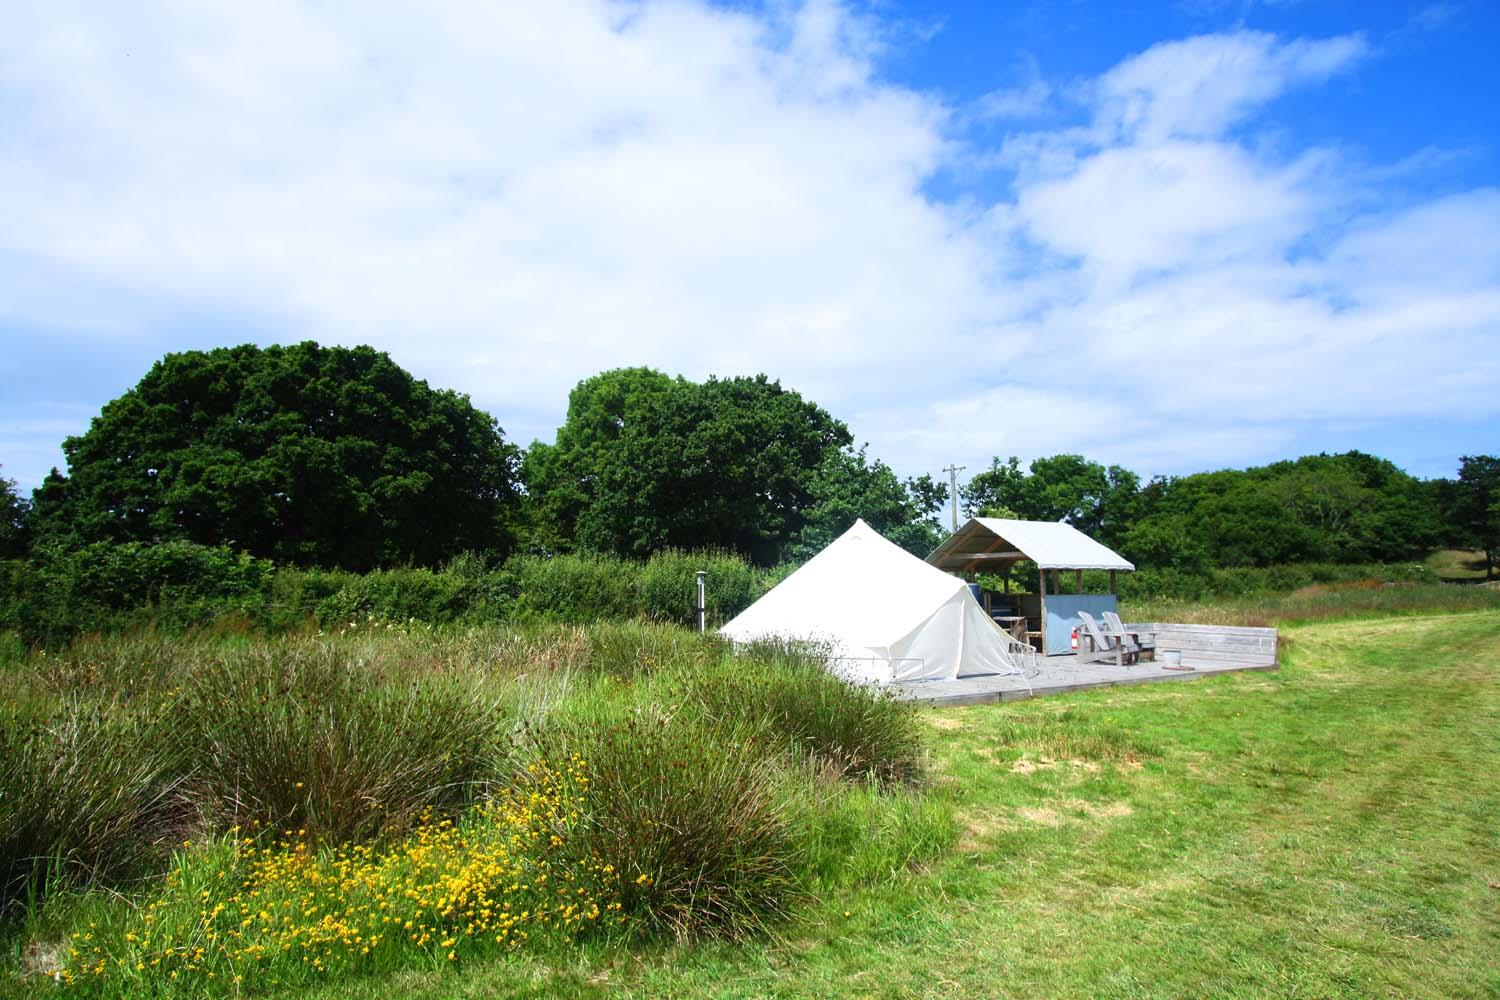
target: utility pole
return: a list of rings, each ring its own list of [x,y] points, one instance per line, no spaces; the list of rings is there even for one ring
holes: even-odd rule
[[[948,472],[950,479],[950,494],[952,502],[952,529],[955,533],[958,529],[958,495],[956,481],[958,472],[965,470],[967,466],[958,466],[951,464],[940,471]]]

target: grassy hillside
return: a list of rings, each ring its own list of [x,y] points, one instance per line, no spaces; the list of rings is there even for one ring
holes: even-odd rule
[[[558,962],[541,956],[462,970],[402,974],[388,981],[330,986],[312,997],[704,996],[709,997],[1185,996],[1488,997],[1500,994],[1500,788],[1492,778],[1500,767],[1500,614],[1473,613],[1325,623],[1291,628],[1288,659],[1281,671],[926,713],[935,742],[936,796],[954,809],[960,833],[940,862],[902,865],[873,883],[815,902],[773,939],[742,946],[685,946],[580,953]]]
[[[1485,565],[1482,551],[1449,549],[1436,552],[1426,560],[1426,565],[1439,579],[1459,581],[1484,580],[1485,575]]]

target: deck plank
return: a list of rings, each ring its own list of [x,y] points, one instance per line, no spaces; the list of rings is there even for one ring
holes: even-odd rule
[[[1099,688],[1168,681],[1190,680],[1229,672],[1274,670],[1278,668],[1274,659],[1246,657],[1240,660],[1196,660],[1185,653],[1183,665],[1195,668],[1189,671],[1163,669],[1160,663],[1145,662],[1122,666],[1107,662],[1079,663],[1073,655],[1045,657],[1036,676],[985,676],[942,681],[911,682],[897,685],[897,697],[933,706],[956,706],[1018,700]]]

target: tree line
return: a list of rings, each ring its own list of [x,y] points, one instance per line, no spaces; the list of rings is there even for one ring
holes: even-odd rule
[[[665,549],[717,549],[766,565],[809,558],[859,517],[913,553],[924,554],[940,541],[948,487],[929,476],[903,478],[859,446],[842,420],[765,375],[692,381],[646,368],[609,370],[577,384],[554,442],[519,448],[463,394],[429,386],[371,347],[328,347],[307,343],[261,348],[253,345],[169,354],[63,447],[68,471],[54,470],[28,500],[8,480],[0,481],[0,556],[40,560],[99,543],[193,542],[297,566],[364,571],[397,566],[434,566],[469,551],[493,558],[590,552],[641,559]],[[1492,573],[1500,518],[1500,458],[1466,455],[1454,479],[1420,480],[1377,457],[1352,452],[1144,482],[1128,469],[1071,455],[995,462],[961,488],[964,511],[1070,522],[1142,565],[1185,569],[1312,562],[1361,563],[1419,559],[1441,546],[1482,548]]]

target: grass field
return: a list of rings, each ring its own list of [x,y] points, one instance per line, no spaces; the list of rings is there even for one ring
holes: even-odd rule
[[[737,940],[612,933],[576,939],[563,928],[518,949],[405,949],[361,973],[358,962],[290,989],[214,987],[218,995],[395,1000],[458,997],[1396,996],[1491,997],[1500,989],[1500,639],[1499,596],[1472,588],[1327,589],[1220,608],[1221,614],[1283,623],[1283,669],[986,706],[920,712],[929,758],[917,787],[810,773],[778,763],[771,805],[797,839],[790,913]],[[339,663],[401,681],[413,668],[471,677],[515,711],[532,711],[503,692],[549,663],[576,713],[675,703],[692,690],[701,718],[687,732],[729,740],[750,705],[784,729],[832,738],[835,726],[856,724],[821,767],[858,763],[858,732],[901,734],[882,714],[846,721],[829,707],[798,717],[823,688],[794,679],[747,687],[686,633],[627,627],[534,636],[502,649],[488,632],[462,637],[355,636],[326,647]],[[216,878],[245,870],[210,839],[178,854],[165,889],[64,893],[7,936],[0,996],[72,995],[30,972],[69,941],[141,930],[141,913],[177,914],[191,930]],[[126,677],[143,692],[176,689],[215,650],[214,646],[106,644],[32,667],[55,691],[110,691]],[[600,780],[674,784],[736,756],[714,751],[685,772],[667,756],[659,779],[639,770],[632,731],[619,728],[618,770]],[[197,996],[147,969],[88,995]],[[613,800],[645,823],[621,858],[660,842],[652,817],[626,798]],[[727,772],[724,785],[681,784],[708,805],[716,788],[744,787]],[[305,647],[291,641],[248,654],[292,657]],[[714,837],[717,813],[680,813]],[[303,864],[295,895],[322,876]],[[745,778],[769,773],[747,756]],[[216,671],[240,664],[232,650]]]
[[[1450,550],[1436,551],[1425,563],[1440,579],[1465,581],[1472,580],[1483,580],[1485,576],[1485,565],[1483,552],[1475,550]]]
[[[1147,997],[1190,996],[1494,997],[1500,991],[1500,675],[1500,614],[1472,613],[1324,623],[1290,629],[1290,652],[1282,670],[1009,704],[932,711],[935,787],[956,819],[956,842],[939,862],[904,866],[805,910],[772,939],[753,944],[584,951],[560,962],[544,955],[453,972],[405,973],[388,980],[340,983],[307,996],[383,998],[556,996]]]

